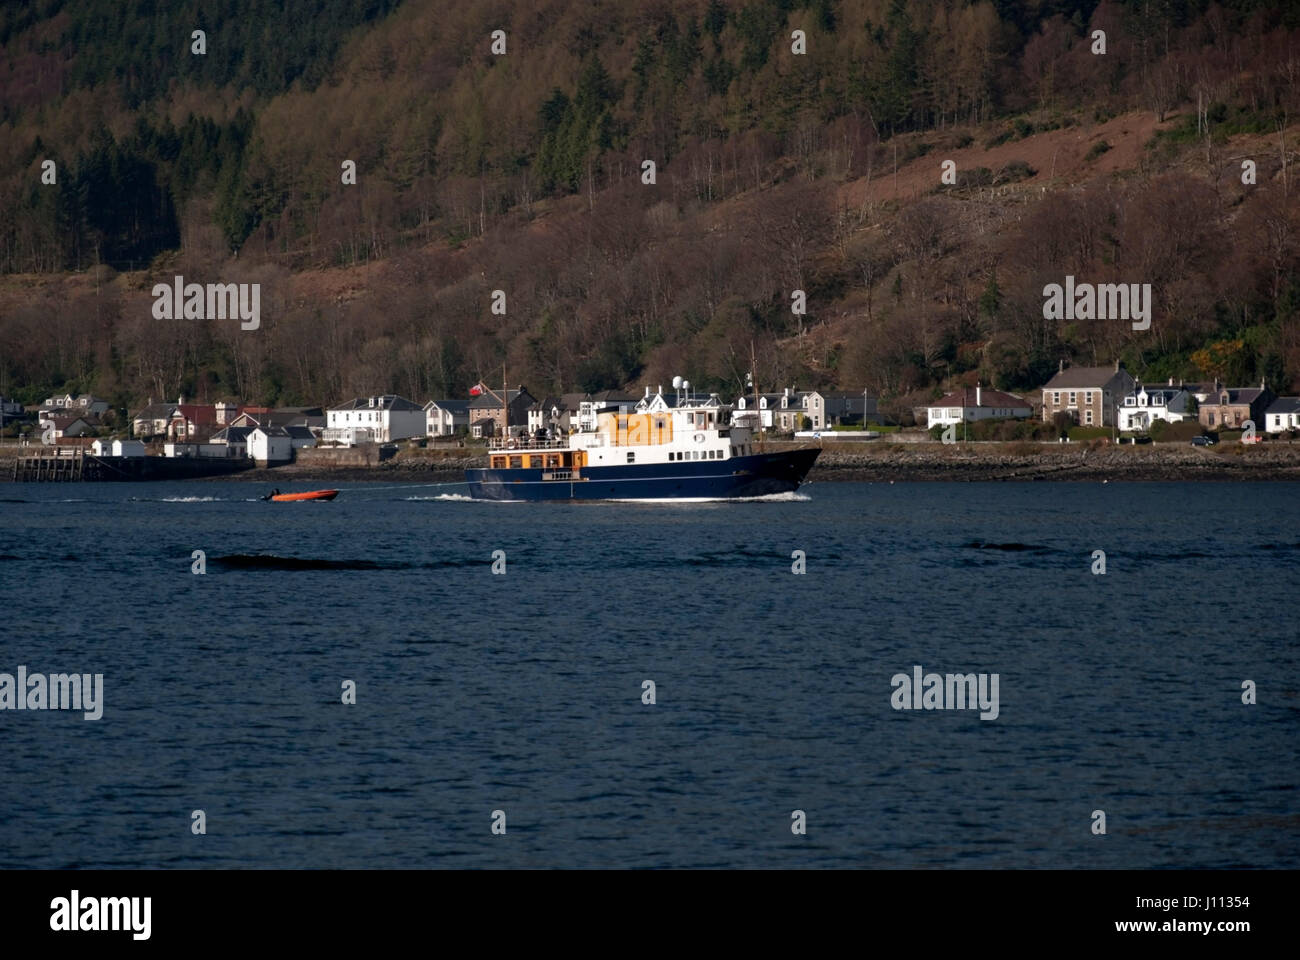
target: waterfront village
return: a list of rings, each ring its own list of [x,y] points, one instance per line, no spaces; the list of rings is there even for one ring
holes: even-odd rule
[[[1134,442],[1174,438],[1208,445],[1220,430],[1246,430],[1241,440],[1261,440],[1269,436],[1295,438],[1300,429],[1300,397],[1277,396],[1265,383],[1249,386],[1180,382],[1142,383],[1117,362],[1110,366],[1090,367],[1065,365],[1037,392],[1022,397],[974,383],[910,411],[909,423],[883,423],[876,399],[869,391],[783,390],[725,400],[717,393],[702,395],[685,388],[645,390],[641,396],[613,390],[536,398],[524,385],[506,389],[478,383],[466,398],[417,401],[390,394],[357,397],[328,407],[269,407],[243,404],[233,398],[201,403],[181,396],[174,402],[150,402],[124,419],[111,415],[109,402],[89,394],[55,396],[32,408],[0,398],[0,433],[6,424],[23,445],[84,453],[97,457],[164,457],[254,461],[259,467],[290,463],[303,447],[353,447],[366,445],[470,443],[508,434],[511,439],[558,439],[574,431],[594,429],[599,411],[653,412],[681,404],[719,407],[733,422],[792,439],[872,439],[903,428],[926,439],[1065,439],[1105,435]]]

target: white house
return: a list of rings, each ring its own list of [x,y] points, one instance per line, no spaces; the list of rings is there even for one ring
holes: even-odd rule
[[[1300,397],[1279,397],[1268,407],[1265,413],[1265,432],[1274,433],[1300,429]]]
[[[427,426],[426,412],[423,407],[397,395],[384,395],[358,398],[326,410],[326,427],[321,438],[325,441],[347,445],[368,442],[385,443],[408,438],[426,436]]]
[[[813,421],[814,429],[819,430],[832,424],[860,424],[865,426],[868,420],[879,415],[877,399],[866,389],[858,392],[848,391],[809,391],[801,398],[806,415]]]
[[[756,401],[752,395],[738,397],[733,406],[732,423],[770,430],[791,431],[802,428],[802,418],[806,413],[803,403],[804,395],[787,388],[780,394],[760,394]]]
[[[226,443],[214,442],[173,441],[164,443],[163,448],[165,456],[169,458],[185,458],[199,457],[221,459],[229,457],[229,448]],[[240,446],[239,451],[242,458],[244,448]]]
[[[542,429],[553,431],[553,435],[564,436],[577,426],[580,414],[581,405],[585,395],[577,393],[572,393],[559,396],[549,396],[528,407],[528,429],[531,435]]]
[[[98,417],[106,413],[109,409],[108,402],[85,393],[75,397],[69,394],[46,398],[42,405],[42,412],[74,413],[81,416]]]
[[[594,431],[597,426],[597,419],[600,412],[612,410],[631,411],[638,403],[637,398],[621,391],[607,390],[586,396],[579,401],[578,430],[583,431]]]
[[[54,410],[58,410],[65,411],[75,405],[76,398],[69,394],[49,397],[42,402],[41,407],[42,412]]]
[[[91,429],[90,424],[80,417],[73,415],[60,415],[41,410],[38,425],[43,435],[49,426],[53,426],[53,439],[74,438],[88,435]]]
[[[142,441],[134,440],[128,440],[114,439],[111,445],[112,455],[116,457],[142,457],[146,455],[146,449],[145,445]]]
[[[1124,432],[1146,432],[1155,421],[1177,422],[1197,417],[1191,410],[1192,393],[1183,386],[1174,386],[1171,379],[1168,385],[1148,385],[1136,384],[1134,390],[1125,396],[1117,412],[1118,429]]]
[[[241,459],[248,456],[248,435],[253,428],[229,426],[214,433],[210,438],[211,444],[219,444],[225,447],[225,457],[230,458]],[[195,450],[195,456],[200,452]]]
[[[425,435],[430,437],[449,436],[463,428],[467,430],[469,426],[469,400],[432,400],[424,405],[426,424]]]
[[[967,387],[944,396],[926,408],[928,426],[943,425],[989,419],[1024,419],[1033,415],[1029,402],[1015,395],[992,389],[984,390],[978,382],[973,390]]]
[[[292,441],[286,429],[282,427],[259,427],[253,429],[247,436],[248,457],[261,464],[284,463],[292,460]]]

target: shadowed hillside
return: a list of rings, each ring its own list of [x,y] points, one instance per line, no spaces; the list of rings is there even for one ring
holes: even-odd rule
[[[535,394],[669,381],[675,373],[730,394],[741,388],[753,343],[764,386],[870,386],[896,414],[956,381],[1023,390],[1042,384],[1063,357],[1096,364],[1122,357],[1136,374],[1300,386],[1300,215],[1293,172],[1300,79],[1300,14],[1282,4],[1181,2],[1071,3],[850,0],[661,0],[647,3],[349,2],[296,3],[291,21],[269,2],[115,3],[41,2],[0,13],[0,392],[35,400],[56,389],[92,390],[130,407],[150,396],[236,397],[270,403],[316,403],[385,389],[414,398],[461,394],[478,379],[526,381]],[[263,325],[254,333],[220,321],[155,319],[150,288],[179,274],[199,282],[261,282]],[[1152,284],[1152,327],[1135,333],[1128,320],[1044,320],[1043,286],[1064,279]],[[492,290],[506,292],[505,316],[490,312]],[[791,312],[793,291],[807,292],[806,313]],[[42,184],[44,161],[55,161],[56,183]],[[195,29],[203,29],[206,53],[191,53]],[[496,29],[505,31],[505,54],[490,49]],[[340,176],[347,160],[356,163],[355,185]]]

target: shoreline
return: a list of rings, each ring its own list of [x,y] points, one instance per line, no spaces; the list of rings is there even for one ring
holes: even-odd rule
[[[868,444],[825,445],[806,482],[974,481],[1300,481],[1300,444],[1274,440],[1250,447],[1232,443],[1206,449],[1181,443],[1113,446],[1107,443],[1060,445],[1017,442],[943,445],[935,442],[892,443],[873,441]],[[403,450],[388,461],[365,463],[326,462],[313,457],[282,466],[250,469],[233,475],[192,479],[268,483],[300,483],[310,481],[374,481],[444,483],[464,482],[464,469],[485,466],[486,455],[459,455],[462,451]],[[13,458],[0,455],[0,482],[7,482],[13,470]],[[773,441],[766,446],[772,451],[796,449],[807,444]]]

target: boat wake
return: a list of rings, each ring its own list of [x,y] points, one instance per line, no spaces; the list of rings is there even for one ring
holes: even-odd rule
[[[794,491],[787,492],[749,497],[680,497],[658,498],[610,498],[603,501],[629,504],[688,504],[711,503],[770,503],[793,502],[811,502],[811,496]]]

